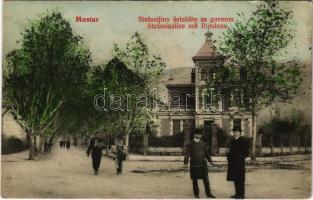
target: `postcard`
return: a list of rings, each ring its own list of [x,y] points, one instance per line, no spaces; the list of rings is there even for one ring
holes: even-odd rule
[[[46,198],[157,199],[183,199],[196,198],[273,199],[310,198],[312,185],[311,158],[312,104],[312,2],[306,1],[266,1],[3,1],[2,81],[1,186],[1,198]]]

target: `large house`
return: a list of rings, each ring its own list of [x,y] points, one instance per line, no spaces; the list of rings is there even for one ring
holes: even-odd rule
[[[190,134],[192,128],[203,128],[205,136],[211,147],[212,153],[217,153],[218,149],[217,133],[218,135],[222,129],[226,134],[232,134],[232,128],[235,126],[239,126],[243,131],[244,136],[251,137],[252,127],[252,120],[251,113],[232,105],[233,98],[233,94],[215,94],[214,91],[207,87],[207,82],[215,78],[215,73],[224,63],[224,59],[222,55],[217,52],[212,40],[212,33],[208,31],[205,35],[206,37],[203,45],[195,56],[192,57],[195,65],[190,70],[188,77],[176,79],[175,76],[170,78],[164,82],[167,92],[167,101],[165,102],[166,106],[157,111],[157,115],[158,127],[157,132],[158,136],[180,134],[184,134],[185,138],[185,143],[189,142]],[[217,102],[215,104],[211,102]]]

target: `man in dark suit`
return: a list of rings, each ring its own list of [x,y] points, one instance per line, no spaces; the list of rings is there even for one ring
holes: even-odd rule
[[[230,146],[229,151],[227,155],[228,165],[227,177],[227,181],[233,181],[235,186],[235,195],[231,196],[231,198],[234,198],[243,199],[245,195],[245,158],[248,157],[249,153],[249,143],[247,139],[242,137],[241,136],[241,132],[242,132],[240,127],[234,127],[233,131],[234,135],[234,139],[230,142]]]
[[[102,154],[102,150],[104,147],[104,143],[102,139],[100,138],[100,134],[97,132],[96,131],[94,136],[90,141],[90,143],[87,152],[87,154],[88,158],[91,152],[92,162],[93,168],[95,172],[93,173],[96,175],[98,175],[98,170],[101,162]]]
[[[199,194],[198,179],[202,179],[204,184],[206,195],[209,198],[215,198],[215,196],[211,194],[210,186],[208,178],[208,170],[206,158],[213,166],[213,163],[210,156],[208,151],[203,141],[201,141],[202,134],[202,130],[201,129],[197,129],[193,132],[194,137],[193,141],[189,144],[187,145],[185,158],[184,159],[184,168],[187,169],[187,167],[190,157],[190,174],[193,184],[193,191],[195,198],[199,198]]]

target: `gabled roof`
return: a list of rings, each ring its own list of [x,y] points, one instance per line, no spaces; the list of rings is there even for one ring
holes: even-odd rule
[[[180,67],[178,68],[167,69],[165,70],[166,76],[166,80],[163,81],[164,84],[167,88],[172,87],[194,87],[194,85],[192,82],[192,72],[196,69],[192,67]]]
[[[191,83],[191,79],[185,78],[187,79],[177,79],[169,80],[165,82],[165,85],[167,88],[172,87],[194,87],[194,85],[195,84]]]
[[[195,56],[192,57],[193,61],[200,60],[214,59],[218,58],[222,58],[222,55],[216,51],[216,48],[213,43],[212,38],[211,38],[213,34],[208,30],[208,31],[209,32],[205,33],[206,39],[205,43],[203,45]]]

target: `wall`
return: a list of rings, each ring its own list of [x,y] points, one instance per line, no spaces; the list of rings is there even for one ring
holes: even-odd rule
[[[26,134],[22,129],[19,124],[15,121],[12,115],[8,111],[2,118],[2,134],[6,136],[7,137],[14,136],[23,140],[26,140]]]

